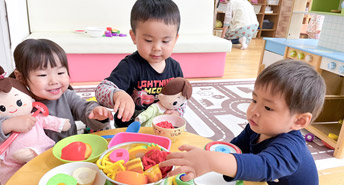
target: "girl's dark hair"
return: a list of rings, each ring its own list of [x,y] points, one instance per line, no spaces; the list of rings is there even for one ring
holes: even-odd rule
[[[131,28],[133,31],[135,33],[138,22],[144,22],[150,19],[162,20],[166,25],[171,24],[176,25],[178,26],[177,31],[178,34],[181,19],[180,17],[180,13],[177,5],[171,0],[137,0],[134,5],[131,11],[131,19],[130,17]]]
[[[281,93],[287,104],[291,113],[306,113],[308,112],[312,114],[312,121],[314,121],[321,111],[324,103],[326,91],[326,87],[325,83],[323,79],[317,71],[311,66],[305,62],[300,61],[286,60],[281,60],[269,66],[262,71],[257,78],[255,84],[256,88],[265,88],[271,87],[271,94]]]
[[[47,68],[48,64],[52,67],[57,67],[57,61],[60,61],[62,66],[66,68],[69,76],[69,71],[66,53],[59,45],[54,42],[50,40],[44,39],[27,39],[22,42],[15,48],[14,53],[14,58],[16,70],[18,70],[22,75],[26,83],[30,80],[29,77],[29,72],[34,70]],[[9,77],[14,77],[13,72]]]

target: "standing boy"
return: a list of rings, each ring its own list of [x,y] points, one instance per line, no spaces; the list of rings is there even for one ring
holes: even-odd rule
[[[180,13],[176,4],[171,0],[137,0],[134,5],[131,11],[131,26],[130,35],[134,43],[137,47],[137,51],[132,54],[125,57],[112,72],[109,77],[102,81],[98,86],[95,93],[99,103],[114,110],[117,114],[115,121],[115,127],[126,127],[132,122],[136,115],[147,108],[148,106],[157,101],[157,96],[169,80],[178,77],[184,77],[179,63],[170,57],[177,40],[180,23]],[[170,110],[165,112],[165,114],[183,115],[183,109],[176,111]]]
[[[279,61],[269,66],[260,73],[256,80],[254,89],[252,93],[253,97],[247,111],[247,115],[248,123],[245,129],[235,138],[230,142],[241,148],[243,154],[227,154],[219,152],[206,151],[199,148],[187,145],[183,145],[178,149],[185,152],[180,152],[172,153],[167,156],[168,160],[161,163],[160,167],[173,165],[180,166],[168,175],[175,175],[181,173],[187,173],[183,180],[187,181],[209,172],[214,171],[225,175],[226,180],[266,181],[270,184],[287,185],[303,185],[307,184],[318,185],[318,177],[317,168],[303,137],[300,130],[308,126],[319,114],[322,108],[324,102],[326,87],[322,78],[308,63],[297,61]]]

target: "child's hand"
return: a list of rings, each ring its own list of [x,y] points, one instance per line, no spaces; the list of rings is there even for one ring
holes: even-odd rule
[[[114,107],[114,112],[117,112],[117,117],[118,119],[122,119],[123,122],[126,122],[130,120],[134,113],[135,109],[135,105],[133,100],[131,96],[124,91],[118,91],[113,95]]]
[[[204,150],[197,147],[192,146],[188,145],[183,145],[179,147],[179,151],[185,151],[187,152],[175,152],[171,153],[167,156],[167,160],[160,163],[159,165],[160,167],[171,166],[179,166],[179,167],[172,171],[168,173],[168,176],[173,176],[181,173],[185,173],[186,175],[182,177],[183,182],[184,181],[188,181],[204,174],[211,171],[210,167],[207,162],[207,158],[206,153],[208,152]]]
[[[164,113],[164,114],[169,115],[181,116],[180,115],[178,111],[169,109],[170,110],[166,110]]]
[[[21,163],[25,163],[29,161],[38,155],[36,152],[29,148],[25,148],[18,150],[13,153],[13,155],[14,159],[15,159]]]
[[[37,119],[30,114],[28,114],[26,115],[18,116],[10,118],[4,121],[2,125],[2,129],[5,135],[11,132],[26,132],[32,129],[32,128],[35,124],[37,120]]]
[[[113,120],[113,116],[111,112],[112,111],[110,111],[106,108],[102,106],[98,106],[96,107],[95,107],[89,115],[89,119],[106,120],[104,119],[110,118],[108,119]]]
[[[71,126],[70,121],[69,119],[65,119],[64,125],[63,126],[62,131],[66,131],[70,129]]]

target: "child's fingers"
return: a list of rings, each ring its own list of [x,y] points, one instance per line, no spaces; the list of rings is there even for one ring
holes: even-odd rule
[[[111,120],[115,119],[114,118],[113,115],[111,111],[107,110],[106,113],[107,111],[107,117]]]
[[[166,159],[169,159],[182,158],[184,157],[185,153],[181,152],[172,152],[166,156]]]
[[[123,120],[128,121],[130,120],[134,113],[134,108],[130,108],[128,109],[124,112],[122,118],[123,116]]]
[[[33,116],[31,118],[32,123],[31,121],[32,125],[33,127],[37,121],[37,118]]]
[[[94,117],[94,115],[93,111],[89,114],[88,118],[91,119],[95,118]]]
[[[187,144],[180,146],[178,149],[181,151],[189,151],[193,149],[198,148],[190,145],[185,145]]]
[[[186,182],[187,181],[191,180],[195,178],[195,171],[190,167],[186,166],[182,166],[180,167],[179,167],[173,170],[168,173],[168,176],[172,176],[177,175],[183,173],[187,174],[186,175],[182,177],[182,180]]]
[[[125,106],[123,105],[119,107],[117,113],[117,118],[123,120],[121,121],[126,121],[122,119],[122,117],[123,113],[125,109]]]
[[[116,113],[118,110],[120,106],[120,102],[118,101],[116,101],[114,106],[113,111]]]
[[[169,159],[168,159],[164,161],[159,164],[160,167],[173,166],[185,166],[189,165],[190,162],[187,160],[180,158],[171,158]]]
[[[189,181],[195,178],[196,177],[195,172],[188,172],[190,173],[185,173],[186,175],[181,177],[181,179],[185,182]]]

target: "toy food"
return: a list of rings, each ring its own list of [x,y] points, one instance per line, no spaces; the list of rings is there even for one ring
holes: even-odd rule
[[[163,121],[156,124],[156,125],[163,128],[172,128],[170,129],[174,128],[172,124],[173,123],[171,123],[167,121]]]
[[[95,180],[97,173],[97,171],[96,170],[85,167],[80,167],[75,170],[72,175],[77,181],[78,185],[92,185]]]
[[[144,169],[141,159],[142,158],[136,158],[134,159],[133,159],[129,161],[125,164],[125,168],[129,171],[134,171],[139,173],[143,173],[143,169]]]
[[[187,175],[185,174],[181,174],[177,175],[174,179],[174,183],[180,185],[195,185],[194,181],[193,180],[187,181],[183,181],[181,178],[181,177]]]
[[[117,173],[116,178],[115,180],[119,182],[132,185],[136,185],[147,184],[148,181],[146,176],[144,174],[132,171],[121,171]]]
[[[167,156],[169,152],[165,151],[158,145],[154,143],[143,144],[139,143],[134,143],[121,148],[113,149],[109,149],[96,163],[98,167],[102,170],[102,174],[106,176],[111,179],[110,181],[116,184],[119,182],[127,184],[140,184],[153,183],[157,182],[166,176],[168,172],[173,168],[171,167],[164,167],[160,168],[159,163],[166,160],[166,156]],[[115,151],[120,149],[127,150],[131,159],[127,162],[120,160],[116,162],[111,162],[109,156]]]
[[[77,185],[77,180],[71,176],[66,174],[60,173],[61,174],[57,174],[52,177],[48,180],[47,185]]]
[[[124,162],[127,162],[129,159],[129,152],[125,149],[117,149],[113,151],[109,156],[110,161],[114,163],[115,162],[119,161],[120,160],[124,160]]]
[[[78,161],[87,159],[91,154],[92,153],[92,149],[91,145],[88,144],[83,142],[77,141],[78,142],[73,142],[64,147],[61,152],[61,158],[65,160]]]
[[[161,171],[159,167],[159,164],[154,165],[153,167],[151,167],[144,172],[144,173],[147,177],[148,178],[148,182],[150,183],[160,181],[158,180],[162,179],[162,175]]]
[[[146,151],[147,153],[147,146],[145,145],[141,145],[134,147],[129,150],[129,160],[131,160],[135,158],[142,157],[145,153]]]

